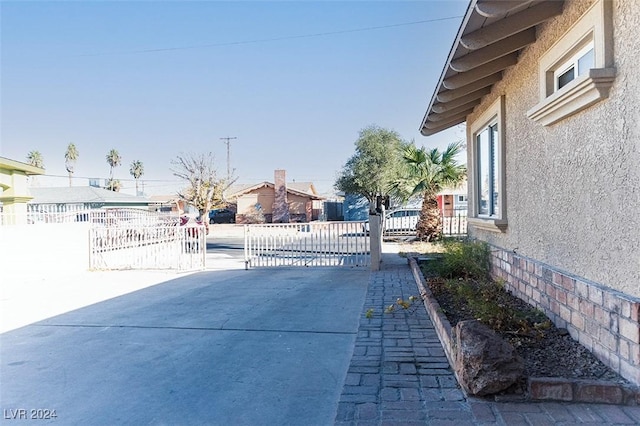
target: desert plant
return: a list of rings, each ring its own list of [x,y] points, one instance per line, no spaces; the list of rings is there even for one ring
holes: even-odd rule
[[[444,251],[441,261],[435,263],[434,268],[439,275],[444,278],[461,278],[468,279],[485,280],[489,278],[490,266],[490,251],[488,246],[485,242],[465,240],[466,241],[454,240],[446,240],[444,243]]]

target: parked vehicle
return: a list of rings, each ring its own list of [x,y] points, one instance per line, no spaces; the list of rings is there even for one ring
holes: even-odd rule
[[[236,216],[235,212],[229,209],[216,209],[209,212],[209,224],[219,223],[217,224],[224,223],[235,223]]]
[[[383,232],[404,232],[415,231],[419,218],[420,212],[420,208],[401,208],[399,209],[393,210],[386,213],[383,222]],[[367,221],[364,225],[364,231],[368,233],[369,231],[369,222]]]

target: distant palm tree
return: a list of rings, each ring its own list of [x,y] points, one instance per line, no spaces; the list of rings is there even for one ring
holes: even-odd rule
[[[72,176],[74,172],[74,167],[77,160],[79,156],[79,152],[76,147],[74,143],[69,143],[69,144],[65,153],[65,166],[67,171],[69,175],[69,186],[72,187]]]
[[[131,163],[130,168],[130,174],[134,177],[135,181],[136,189],[136,195],[138,195],[138,182],[140,177],[144,174],[144,169],[143,164],[140,160],[136,160]]]
[[[111,149],[106,156],[106,160],[110,167],[110,177],[106,188],[116,192],[115,185],[116,182],[113,177],[113,172],[114,168],[121,165],[122,159],[120,155],[117,150]]]
[[[44,168],[44,164],[42,155],[39,151],[35,150],[31,151],[27,154],[27,160],[30,165],[41,168]]]
[[[121,182],[117,179],[110,179],[107,183],[106,187],[110,190],[115,192],[119,192],[121,188]]]
[[[405,167],[402,176],[394,181],[391,186],[392,193],[405,201],[414,196],[421,195],[423,199],[419,220],[417,226],[417,238],[424,241],[432,241],[442,236],[442,221],[437,202],[437,195],[443,188],[458,186],[464,179],[466,175],[466,165],[458,164],[455,158],[463,148],[462,142],[451,143],[442,153],[437,148],[427,151],[424,147],[418,148],[412,144],[405,147],[402,155]]]

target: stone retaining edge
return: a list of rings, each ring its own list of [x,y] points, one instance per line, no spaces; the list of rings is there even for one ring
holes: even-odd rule
[[[640,390],[634,386],[605,381],[581,380],[574,380],[562,378],[528,377],[527,382],[527,395],[522,398],[523,401],[551,401],[610,404],[617,405],[640,405]],[[424,304],[425,308],[433,323],[454,374],[456,370],[454,339],[451,325],[441,309],[439,304],[428,287],[415,257],[409,257],[408,262]],[[467,398],[472,397],[460,387]],[[456,373],[456,380],[460,381]]]

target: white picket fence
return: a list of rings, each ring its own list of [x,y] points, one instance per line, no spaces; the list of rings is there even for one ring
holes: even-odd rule
[[[145,226],[164,225],[172,225],[179,222],[179,216],[173,213],[162,213],[142,209],[126,208],[84,209],[62,209],[56,210],[52,208],[46,209],[43,207],[36,209],[30,207],[26,214],[17,215],[4,212],[0,212],[0,225],[31,224],[45,224],[76,223],[80,222],[103,226],[124,226],[141,225]]]
[[[364,222],[316,222],[300,224],[259,224],[245,225],[245,267],[306,266],[338,266],[363,267],[371,265],[370,238],[363,230]]]
[[[89,230],[90,269],[98,270],[147,269],[201,270],[205,268],[206,250],[206,232],[204,226],[180,226],[176,225],[164,226],[121,226],[110,226],[106,227],[94,226]]]

